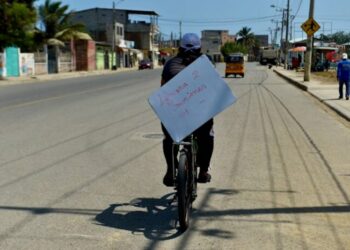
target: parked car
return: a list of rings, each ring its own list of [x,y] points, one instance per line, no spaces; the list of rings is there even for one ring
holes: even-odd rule
[[[145,60],[141,60],[139,64],[139,70],[146,69],[153,69],[153,62],[148,59],[143,59]]]

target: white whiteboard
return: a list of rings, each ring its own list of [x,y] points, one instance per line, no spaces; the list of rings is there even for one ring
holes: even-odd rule
[[[165,127],[174,141],[179,142],[209,120],[229,106],[234,103],[236,99],[231,90],[215,69],[212,64],[206,56],[202,55],[168,82],[149,96],[149,102],[154,111]]]

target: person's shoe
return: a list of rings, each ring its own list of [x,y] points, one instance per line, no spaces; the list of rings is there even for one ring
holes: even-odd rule
[[[339,100],[343,98],[342,96],[339,96],[338,100],[339,98]]]
[[[163,184],[168,187],[173,187],[174,185],[174,179],[173,172],[172,170],[168,170],[163,178]]]
[[[200,183],[205,183],[210,182],[211,178],[211,176],[208,172],[200,171],[198,177],[197,182]]]
[[[349,96],[346,96],[346,100],[349,100]]]

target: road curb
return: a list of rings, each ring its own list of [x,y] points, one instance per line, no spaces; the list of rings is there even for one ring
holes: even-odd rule
[[[285,75],[277,70],[274,69],[273,71],[278,75],[292,84],[302,90],[307,92],[313,97],[331,109],[335,112],[340,116],[345,119],[345,120],[350,121],[350,116],[346,113],[348,113],[345,109],[336,104],[330,103],[326,100],[325,100],[313,92],[312,89],[296,80],[292,79],[292,78]]]
[[[274,69],[273,71],[279,75],[281,77],[285,79],[294,85],[301,89],[305,91],[308,91],[308,87],[301,83],[285,75],[277,70]]]

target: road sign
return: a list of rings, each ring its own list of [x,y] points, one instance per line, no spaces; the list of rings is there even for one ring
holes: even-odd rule
[[[320,25],[312,18],[310,18],[302,24],[301,27],[304,31],[305,32],[310,36],[312,36],[318,29],[319,31]]]

